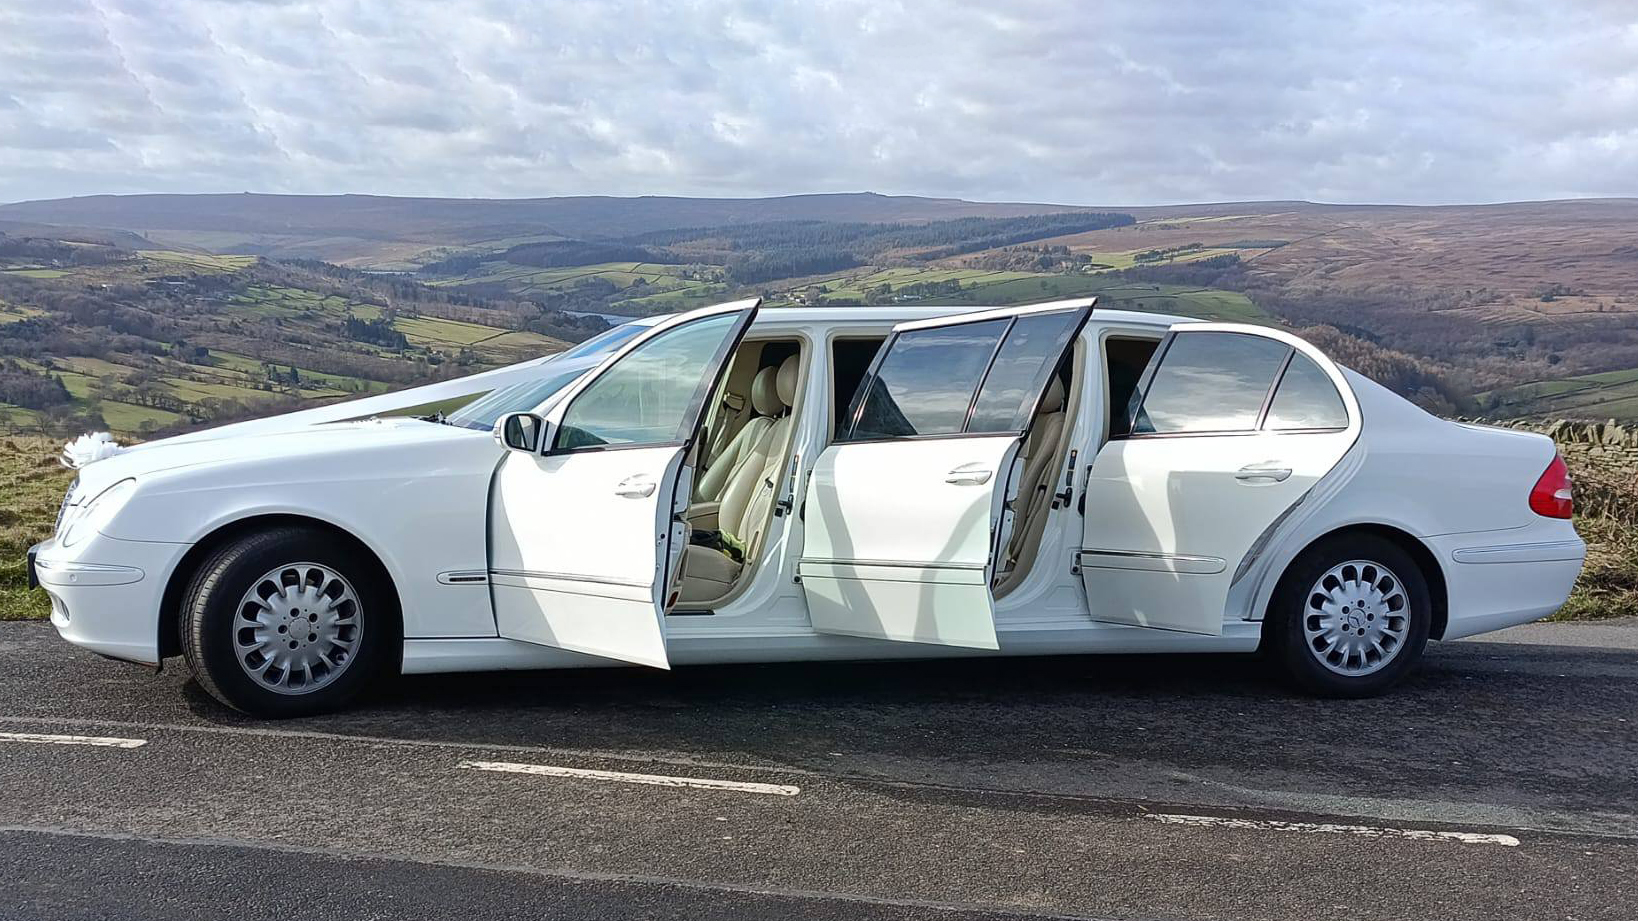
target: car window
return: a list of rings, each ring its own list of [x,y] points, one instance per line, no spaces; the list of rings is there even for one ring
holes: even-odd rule
[[[612,445],[658,445],[684,441],[693,422],[692,413],[703,401],[702,388],[711,385],[714,359],[738,321],[739,314],[723,314],[681,325],[649,340],[624,355],[573,398],[565,414],[555,446],[560,450]]]
[[[1253,430],[1272,383],[1291,348],[1281,342],[1255,335],[1221,332],[1183,332],[1175,335],[1150,383],[1137,398],[1141,401],[1130,430],[1134,435]]]
[[[846,440],[865,440],[911,436],[957,434],[963,430],[974,393],[1008,324],[1006,318],[936,328],[909,330],[894,337],[863,398],[862,408]]]
[[[1279,382],[1263,426],[1267,430],[1331,429],[1347,427],[1347,413],[1340,395],[1327,375],[1307,356],[1297,352]]]
[[[1023,431],[1028,426],[1029,418],[1049,376],[1057,365],[1080,314],[1072,310],[1019,317],[1007,334],[980,388],[971,419],[965,430],[970,433],[999,433]]]

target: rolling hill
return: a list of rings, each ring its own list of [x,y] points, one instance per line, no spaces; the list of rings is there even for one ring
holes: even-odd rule
[[[77,402],[95,399],[87,380],[110,377],[75,365],[96,358],[135,371],[150,363],[180,405],[161,401],[141,415],[99,395],[117,418],[162,428],[203,422],[211,384],[306,399],[336,398],[347,387],[386,386],[560,346],[565,311],[636,316],[684,309],[751,293],[776,304],[909,303],[979,306],[1097,293],[1106,305],[1307,328],[1444,412],[1638,418],[1632,386],[1638,368],[1638,199],[1431,207],[1262,202],[1124,208],[966,201],[857,193],[749,199],[587,197],[493,200],[242,194],[103,196],[0,205],[0,253],[9,240],[19,255],[0,257],[0,333],[54,328],[53,351],[6,345],[18,374],[57,374]],[[95,310],[63,308],[65,302],[98,304],[117,316],[158,289],[178,295],[157,311],[170,325],[137,330],[142,343],[109,358],[74,336],[99,337]],[[291,352],[290,330],[310,337],[322,360]],[[200,345],[229,357],[199,365],[183,351]],[[262,372],[241,366],[232,380],[233,356],[248,356]],[[228,399],[247,413],[246,393]]]

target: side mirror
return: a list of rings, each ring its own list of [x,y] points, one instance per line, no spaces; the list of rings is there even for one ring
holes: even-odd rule
[[[543,418],[532,413],[511,413],[501,417],[497,422],[494,429],[494,437],[507,449],[533,454],[541,453],[549,426]]]

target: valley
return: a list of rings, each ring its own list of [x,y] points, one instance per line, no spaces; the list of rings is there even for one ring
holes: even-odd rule
[[[144,437],[467,373],[554,351],[604,328],[598,315],[639,317],[758,294],[770,305],[938,304],[976,307],[1095,294],[1105,306],[1230,321],[1287,324],[1439,413],[1507,417],[1638,418],[1638,202],[1618,200],[1447,207],[1362,206],[1277,202],[1114,209],[856,194],[755,199],[579,198],[488,201],[332,196],[108,196],[0,205],[0,430],[59,433],[97,426]]]

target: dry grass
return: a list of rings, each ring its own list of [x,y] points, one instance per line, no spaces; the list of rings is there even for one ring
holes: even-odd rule
[[[1571,597],[1564,607],[1554,616],[1554,620],[1574,620],[1638,615],[1638,485],[1629,476],[1592,466],[1575,458],[1569,458],[1574,484],[1577,529],[1588,545],[1588,557]]]
[[[27,589],[25,556],[28,546],[51,536],[58,509],[74,472],[61,467],[56,458],[62,443],[50,439],[20,436],[0,439],[0,620],[39,619],[49,615],[49,603],[42,589]]]

